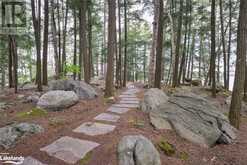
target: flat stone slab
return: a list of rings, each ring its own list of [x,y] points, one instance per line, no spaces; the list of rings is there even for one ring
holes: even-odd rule
[[[121,104],[115,104],[112,106],[116,107],[127,108],[138,108],[139,106],[139,104],[125,104],[119,103]]]
[[[119,120],[120,116],[112,114],[104,113],[102,113],[100,114],[93,119],[103,121],[117,122]]]
[[[30,156],[29,156],[25,158],[23,164],[21,165],[48,165],[43,163],[42,163],[36,159]]]
[[[126,95],[123,94],[118,97],[123,98],[136,98],[136,96],[134,95],[128,95],[124,94]]]
[[[87,122],[85,123],[84,123],[80,126],[74,130],[72,131],[74,132],[87,134],[86,135],[94,136],[97,135],[101,135],[106,134],[113,131],[114,130],[116,126],[112,125],[99,123],[95,122]]]
[[[123,94],[127,93],[134,94],[139,92],[141,90],[135,89],[128,89],[127,91],[123,92]]]
[[[64,161],[67,163],[74,164],[78,161],[84,158],[87,153],[91,151],[95,148],[99,146],[100,144],[93,142],[85,140],[82,140],[66,136],[57,140],[51,144],[39,150],[47,152],[48,155],[55,157]]]
[[[127,108],[115,107],[111,106],[113,107],[108,108],[108,110],[107,111],[120,114],[123,114],[129,111],[131,109]]]
[[[132,98],[125,97],[120,99],[122,100],[120,101],[124,100],[125,101],[140,101],[140,99],[136,97],[130,97]]]
[[[120,102],[118,103],[123,104],[139,104],[139,101],[133,100],[120,100]]]

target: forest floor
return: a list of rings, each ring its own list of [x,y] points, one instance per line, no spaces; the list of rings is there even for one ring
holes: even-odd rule
[[[31,156],[40,161],[49,165],[66,165],[65,162],[50,156],[44,152],[40,151],[41,148],[50,144],[61,137],[66,136],[96,142],[101,145],[90,152],[89,158],[83,164],[81,161],[76,164],[93,165],[117,165],[117,145],[121,138],[126,135],[136,135],[141,134],[147,137],[156,145],[163,139],[167,140],[171,144],[175,146],[176,150],[176,155],[169,157],[160,151],[162,165],[246,165],[247,159],[247,117],[242,116],[242,121],[237,140],[234,144],[228,145],[217,145],[211,148],[203,148],[197,145],[191,143],[178,136],[174,131],[168,130],[155,130],[149,122],[148,115],[137,109],[133,109],[124,114],[119,115],[122,116],[117,123],[106,122],[101,122],[107,124],[112,124],[116,126],[114,131],[104,135],[94,136],[89,136],[82,134],[74,133],[73,130],[83,123],[91,121],[97,115],[106,111],[113,103],[107,103],[107,102],[102,95],[96,99],[88,101],[81,101],[71,108],[58,112],[49,112],[43,115],[32,117],[20,117],[19,113],[30,111],[36,105],[24,103],[22,99],[20,99],[20,95],[30,95],[33,91],[29,91],[21,92],[17,95],[11,91],[0,96],[0,101],[9,102],[13,104],[8,110],[0,112],[0,127],[16,122],[27,122],[40,124],[44,127],[45,131],[44,133],[34,135],[26,137],[20,140],[15,147],[7,150],[0,150],[0,153],[10,153],[16,156]],[[224,97],[220,96],[215,100],[209,99],[216,102],[223,109],[227,108],[224,104]],[[143,97],[144,90],[140,84],[135,85],[141,89],[137,96],[141,100]],[[116,95],[118,95],[127,89],[116,91]],[[182,158],[180,153],[185,153]]]

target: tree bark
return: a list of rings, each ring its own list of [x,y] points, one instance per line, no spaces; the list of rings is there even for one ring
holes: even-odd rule
[[[216,41],[215,40],[215,34],[216,32],[215,27],[216,29],[215,24],[215,0],[212,0],[211,5],[211,72],[212,88],[212,96],[215,97],[216,97],[216,81],[215,68],[216,70],[215,63],[216,56],[215,45]]]
[[[51,28],[52,32],[52,40],[54,52],[55,68],[55,78],[58,79],[59,77],[59,69],[60,65],[59,62],[58,47],[57,31],[55,16],[54,10],[55,12],[55,7],[54,0],[51,0],[51,4],[52,10],[51,9],[52,24]]]
[[[178,76],[179,60],[180,50],[181,38],[182,28],[183,12],[183,0],[180,0],[180,8],[178,23],[177,37],[176,44],[176,48],[175,61],[173,74],[173,78],[172,85],[173,87],[177,87],[179,83],[178,82]]]
[[[119,48],[118,52],[118,56],[117,67],[116,65],[117,69],[116,76],[117,82],[117,86],[121,88],[122,86],[122,49],[121,34],[121,4],[120,0],[118,0],[118,36],[119,34],[118,40],[119,38],[118,43]]]
[[[92,19],[92,15],[91,10],[92,6],[91,2],[92,4],[91,0],[88,0],[88,11],[87,9],[88,13],[87,11],[88,15],[88,53],[90,66],[89,73],[90,77],[94,77],[94,68],[93,61],[92,46],[92,25],[93,27],[92,22],[93,24]]]
[[[76,9],[74,9],[73,14],[74,12],[73,16],[74,14],[74,50],[73,65],[76,66],[77,66],[77,20]],[[76,74],[78,73],[74,72],[73,75],[73,79],[76,80],[77,75]]]
[[[34,0],[31,0],[32,15],[34,30],[35,37],[36,49],[37,55],[36,68],[36,80],[38,87],[38,91],[42,91],[42,78],[41,71],[42,73],[41,64],[41,31],[41,0],[38,0],[38,5],[37,3],[36,5]],[[36,11],[36,6],[37,8],[37,14]]]
[[[124,69],[123,82],[123,86],[126,87],[127,79],[127,52],[128,42],[127,44],[128,40],[128,36],[127,21],[127,0],[124,0],[124,31],[125,29],[124,36]]]
[[[114,0],[108,0],[109,11],[108,20],[109,20],[108,27],[108,51],[107,64],[106,83],[105,95],[106,97],[110,97],[114,95],[114,87],[113,83],[114,69],[114,58],[116,51],[116,13],[116,1]]]
[[[161,77],[162,65],[161,67],[162,61],[162,57],[163,39],[163,13],[164,7],[163,0],[159,0],[157,3],[159,4],[158,9],[159,10],[155,12],[158,12],[158,24],[157,35],[156,52],[156,59],[155,74],[155,78],[154,87],[157,88],[161,88]]]
[[[49,2],[48,0],[44,0],[44,17],[45,15],[44,22],[44,32],[43,49],[43,82],[42,80],[43,84],[44,85],[48,85],[48,81],[47,68],[47,61],[48,45],[48,35],[49,29],[48,31],[49,27]]]
[[[221,29],[221,33],[222,45],[223,53],[224,69],[224,85],[225,89],[228,89],[227,84],[227,60],[226,49],[225,42],[224,27],[223,8],[223,4],[222,0],[220,0],[220,15]]]
[[[8,64],[8,70],[9,84],[9,88],[13,88],[14,84],[13,86],[13,53],[12,49],[13,51],[11,40],[11,36],[9,36],[9,45],[8,43],[9,49]]]
[[[232,32],[232,0],[229,0],[229,34],[228,45],[228,49],[227,64],[227,89],[229,89],[230,73],[230,62],[231,52],[231,48]]]
[[[153,28],[152,43],[152,47],[150,53],[149,70],[149,74],[148,79],[149,83],[149,87],[153,87],[154,86],[155,74],[155,69],[156,71],[155,67],[156,61],[155,62],[156,56],[156,52],[157,36],[157,26],[159,10],[159,4],[158,0],[153,0],[154,8],[154,17]]]
[[[68,1],[66,0],[66,7],[64,24],[63,35],[63,44],[62,51],[63,49],[62,54],[62,64],[61,64],[63,76],[67,75],[66,74],[65,65],[66,67],[66,42],[67,30],[68,14]]]
[[[240,13],[238,25],[237,49],[237,57],[236,64],[235,77],[233,90],[231,104],[230,108],[229,119],[231,124],[238,129],[239,129],[240,123],[240,113],[242,106],[243,91],[244,87],[245,73],[246,58],[247,50],[247,1],[245,0],[240,0]]]
[[[87,28],[86,20],[87,6],[87,1],[81,1],[80,21],[80,35],[81,43],[80,48],[81,54],[83,58],[83,63],[84,79],[86,83],[90,83],[90,77],[91,79],[90,72],[91,68],[90,67],[90,60],[88,52],[87,32],[86,34]]]

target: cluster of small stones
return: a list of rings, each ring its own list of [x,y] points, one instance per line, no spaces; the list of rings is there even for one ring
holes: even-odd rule
[[[90,136],[95,136],[107,134],[115,130],[116,126],[112,124],[105,124],[100,122],[114,123],[118,122],[121,114],[127,113],[131,109],[139,107],[139,100],[135,94],[140,91],[133,86],[129,86],[127,91],[123,92],[120,96],[120,102],[113,105],[106,110],[106,112],[99,114],[91,121],[83,123],[72,131],[76,133],[81,133]],[[40,149],[41,151],[46,152],[49,156],[54,157],[63,161],[69,164],[74,164],[85,157],[87,154],[99,146],[101,144],[91,141],[83,140],[66,136],[64,136],[50,144]],[[30,156],[24,160],[24,165],[34,165],[32,164],[41,165],[47,165]]]

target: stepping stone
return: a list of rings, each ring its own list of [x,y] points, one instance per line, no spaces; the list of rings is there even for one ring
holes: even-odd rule
[[[95,120],[106,121],[113,122],[117,122],[119,120],[120,116],[106,113],[101,113],[103,114],[100,114],[94,118]]]
[[[127,108],[138,108],[139,106],[139,104],[115,104],[112,106],[116,107]]]
[[[129,95],[137,93],[134,91],[126,91],[121,94],[124,94]]]
[[[46,165],[48,164],[44,164],[34,158],[30,156],[29,156],[25,158],[23,163],[21,164],[24,165]]]
[[[93,122],[88,122],[84,123],[80,126],[74,130],[72,131],[74,132],[87,134],[86,135],[94,136],[97,135],[101,135],[106,134],[114,130],[116,126],[112,125],[99,123]]]
[[[55,157],[64,161],[67,163],[71,164],[75,164],[78,161],[84,158],[87,153],[91,151],[95,148],[99,146],[100,144],[93,142],[85,140],[82,140],[65,136],[57,140],[51,144],[39,150],[47,152],[48,155]]]
[[[131,100],[120,100],[120,104],[139,104],[139,101]]]
[[[136,96],[134,95],[121,95],[118,97],[123,98],[136,98]]]
[[[120,114],[123,114],[129,111],[131,109],[126,108],[116,107],[111,106],[113,107],[108,108],[108,110],[107,111]]]
[[[140,101],[140,99],[138,98],[121,98],[121,101]]]

